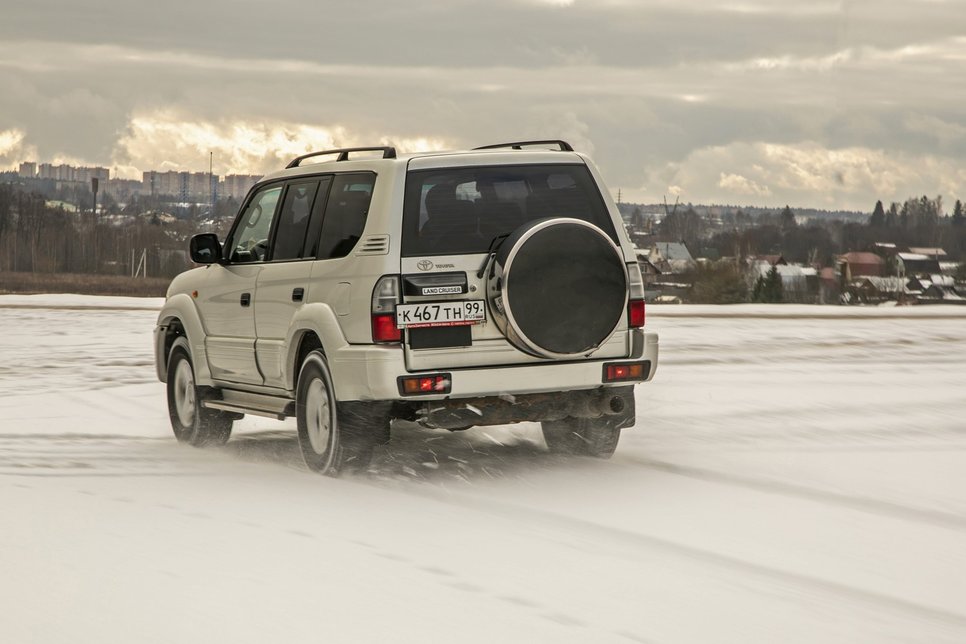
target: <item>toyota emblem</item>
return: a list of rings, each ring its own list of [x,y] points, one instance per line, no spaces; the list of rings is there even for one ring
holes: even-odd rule
[[[429,271],[434,267],[434,263],[430,260],[420,260],[417,265],[418,269],[422,271]]]

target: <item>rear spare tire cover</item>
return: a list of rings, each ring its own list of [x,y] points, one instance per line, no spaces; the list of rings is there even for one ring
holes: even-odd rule
[[[495,319],[510,341],[521,350],[542,357],[559,359],[583,356],[593,352],[611,336],[620,324],[627,302],[627,271],[620,250],[604,232],[588,222],[570,218],[549,218],[526,223],[510,235],[496,252],[489,288],[492,303],[497,312]]]

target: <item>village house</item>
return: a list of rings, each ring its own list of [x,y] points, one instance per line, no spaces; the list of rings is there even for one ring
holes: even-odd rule
[[[761,256],[751,262],[751,268],[755,279],[766,277],[773,267],[777,272],[781,280],[783,301],[793,303],[820,303],[821,285],[818,272],[815,268],[798,265],[790,265],[780,256]]]
[[[886,264],[884,259],[875,253],[853,251],[837,257],[837,263],[840,273],[845,283],[849,283],[858,278],[867,276],[880,277],[884,276],[886,272],[885,268]]]
[[[895,255],[896,267],[895,274],[900,277],[910,277],[919,275],[938,274],[941,272],[939,260],[925,254],[909,252],[900,252]]]
[[[645,299],[650,302],[657,302],[685,298],[692,285],[683,276],[693,269],[695,261],[685,243],[671,242],[652,242],[648,248],[636,252],[645,283]],[[676,274],[683,277],[675,279]]]
[[[851,292],[856,300],[860,303],[875,304],[887,301],[907,302],[915,298],[907,292],[905,279],[898,277],[874,276],[863,276],[851,283]]]

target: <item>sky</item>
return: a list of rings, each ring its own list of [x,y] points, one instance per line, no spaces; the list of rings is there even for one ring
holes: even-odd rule
[[[431,0],[403,3],[396,0],[281,0],[269,3],[246,0],[168,0],[163,2],[88,0],[3,0],[0,24],[0,168],[14,168],[23,160],[105,166],[130,179],[147,170],[207,170],[211,152],[215,174],[267,173],[306,151],[345,146],[393,144],[401,151],[455,149],[528,138],[563,138],[596,160],[611,192],[628,202],[681,202],[871,210],[876,202],[941,195],[946,206],[966,197],[966,0],[810,1],[758,0]]]

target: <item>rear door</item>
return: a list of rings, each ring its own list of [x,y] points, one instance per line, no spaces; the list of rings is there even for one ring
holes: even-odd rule
[[[472,165],[464,167],[409,169],[404,209],[401,271],[404,304],[439,304],[469,302],[468,308],[480,305],[486,309],[486,321],[407,329],[403,337],[407,367],[411,370],[538,363],[549,361],[522,352],[511,344],[495,322],[487,297],[486,275],[481,273],[489,251],[522,224],[546,217],[571,217],[592,222],[619,245],[614,225],[591,174],[582,162],[523,165]],[[627,356],[628,340],[625,326],[594,354],[594,359]]]
[[[269,262],[264,265],[257,278],[255,316],[257,361],[268,386],[284,388],[290,336],[294,317],[302,306],[311,302],[325,302],[339,315],[346,315],[353,278],[346,264],[364,229],[376,177],[373,172],[347,172],[292,180],[287,183],[274,234]]]

